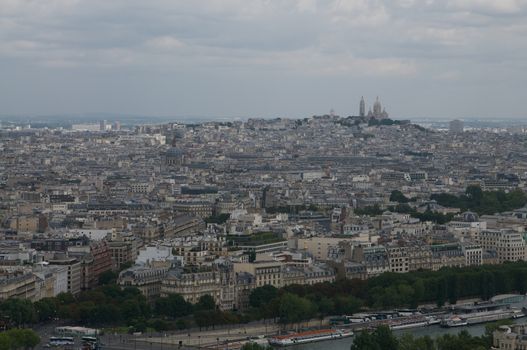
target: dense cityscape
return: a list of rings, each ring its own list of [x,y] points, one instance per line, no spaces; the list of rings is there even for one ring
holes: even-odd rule
[[[448,309],[442,307],[471,299],[492,300],[498,305],[518,293],[515,301],[527,291],[526,196],[527,165],[525,128],[464,130],[463,121],[451,120],[449,129],[429,129],[405,120],[391,120],[378,99],[367,114],[364,99],[359,102],[357,116],[341,117],[333,113],[301,119],[249,119],[245,121],[222,122],[145,124],[122,127],[118,121],[80,124],[54,128],[34,128],[25,124],[5,123],[0,131],[0,302],[3,329],[34,324],[43,344],[49,339],[47,324],[92,335],[101,334],[96,347],[118,349],[120,342],[134,341],[134,346],[188,346],[200,348],[256,348],[259,337],[295,329],[347,324],[353,314],[356,327],[383,330],[385,325],[394,330],[405,325],[445,323]],[[509,329],[501,345],[523,340]],[[521,310],[509,309],[510,313],[495,320],[522,316]],[[415,309],[409,315],[396,311],[402,308]],[[482,312],[492,312],[497,307],[487,305]]]

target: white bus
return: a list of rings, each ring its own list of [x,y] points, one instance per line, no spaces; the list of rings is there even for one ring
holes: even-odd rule
[[[57,346],[74,345],[74,338],[72,337],[68,337],[60,336],[58,337],[50,337],[49,345],[52,346]]]
[[[79,337],[84,336],[94,336],[98,334],[98,330],[97,329],[82,327],[66,326],[62,326],[64,327],[56,327],[55,329],[55,333],[60,335],[69,336]]]

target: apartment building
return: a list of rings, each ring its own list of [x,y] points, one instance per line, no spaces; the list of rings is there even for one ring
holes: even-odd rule
[[[479,244],[463,243],[462,245],[461,243],[462,250],[465,257],[465,265],[468,266],[478,266],[483,264],[483,250],[481,246]]]
[[[82,275],[81,262],[76,258],[66,256],[63,254],[56,254],[53,259],[48,260],[49,266],[61,266],[66,268],[67,274],[67,292],[68,292],[74,295],[80,293],[81,289]]]
[[[493,349],[500,350],[523,350],[527,349],[527,324],[514,324],[516,325],[505,326],[501,326],[496,330],[492,333],[493,341]]]
[[[351,238],[333,237],[311,237],[309,238],[304,238],[298,239],[296,245],[299,250],[305,251],[311,254],[315,259],[324,261],[327,260],[332,247],[338,247],[340,242],[345,241],[351,241]]]
[[[275,261],[254,261],[256,262],[240,263],[234,263],[233,265],[235,273],[239,273],[244,272],[249,273],[255,277],[255,283],[256,287],[260,287],[266,285],[271,285],[277,288],[279,288],[284,285],[282,269],[283,267],[283,263]]]
[[[36,294],[36,277],[31,271],[21,270],[8,270],[2,269],[0,272],[0,300],[4,300],[10,298],[17,298],[33,300]]]
[[[145,297],[149,299],[160,296],[161,292],[162,281],[166,278],[169,270],[168,267],[135,266],[120,272],[117,283],[123,287],[137,287]]]
[[[485,230],[481,232],[478,237],[477,243],[480,244],[483,249],[488,250],[492,249],[496,250],[499,263],[502,263],[506,261],[526,261],[527,246],[522,233],[511,230],[503,229],[501,230]]]
[[[163,298],[170,294],[179,294],[188,302],[193,303],[197,303],[202,296],[208,295],[212,296],[217,304],[219,304],[221,300],[221,285],[220,274],[211,267],[196,268],[180,269],[173,269],[168,272],[166,277],[162,281],[160,294]]]
[[[120,270],[124,264],[129,264],[134,262],[137,257],[140,243],[138,239],[133,236],[114,235],[108,243],[108,247],[110,251],[114,269]]]

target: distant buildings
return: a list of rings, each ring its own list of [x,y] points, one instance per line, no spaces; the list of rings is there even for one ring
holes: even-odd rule
[[[90,124],[86,123],[84,124],[73,124],[71,128],[74,131],[100,131],[100,124]]]
[[[459,120],[451,120],[449,124],[449,131],[452,133],[463,133],[464,129],[464,125],[463,121]]]
[[[99,131],[121,131],[121,125],[120,121],[116,121],[112,124],[106,120],[102,120],[97,123],[77,123],[71,125],[71,130],[76,131],[88,131],[92,132]]]
[[[468,185],[479,185],[483,189],[503,189],[511,193],[527,190],[527,157],[519,136],[525,131],[475,130],[457,136],[462,127],[453,122],[451,131],[428,132],[419,126],[390,119],[378,98],[368,113],[365,99],[360,99],[358,116],[343,118],[333,114],[295,120],[283,118],[225,122],[210,122],[188,125],[174,123],[137,126],[134,130],[106,122],[65,129],[0,129],[0,298],[19,297],[36,300],[66,292],[78,293],[96,287],[103,272],[121,270],[118,285],[137,287],[148,299],[178,293],[192,303],[208,293],[222,310],[247,308],[250,293],[255,287],[330,282],[342,277],[367,279],[385,272],[401,273],[461,266],[475,266],[527,259],[527,208],[510,208],[508,212],[479,215],[453,207],[431,194],[463,194]],[[440,224],[430,221],[440,214],[450,221]],[[396,189],[404,196],[391,196]]]

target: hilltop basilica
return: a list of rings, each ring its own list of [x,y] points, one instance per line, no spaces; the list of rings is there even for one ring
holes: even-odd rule
[[[371,107],[366,115],[365,110],[365,102],[363,97],[362,97],[360,102],[359,115],[361,117],[373,118],[378,119],[385,119],[389,117],[388,113],[386,111],[382,106],[380,102],[379,97],[377,97],[375,102],[373,106],[373,111],[372,111]]]

